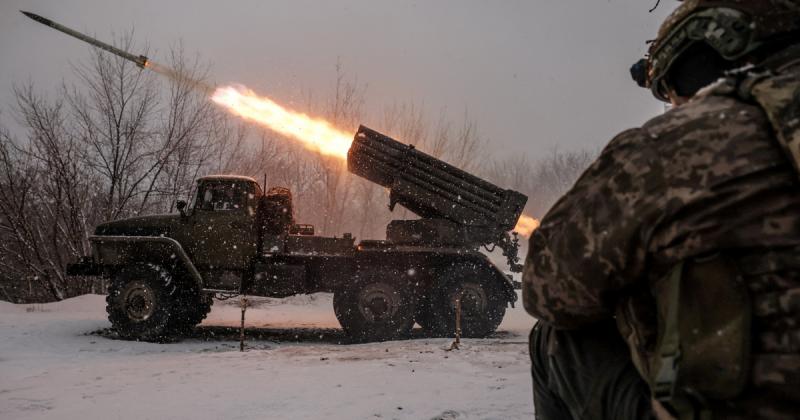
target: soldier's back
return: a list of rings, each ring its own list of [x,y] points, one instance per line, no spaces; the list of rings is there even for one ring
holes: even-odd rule
[[[710,89],[686,104],[653,119],[642,127],[643,152],[650,155],[652,176],[661,178],[661,188],[653,192],[652,208],[659,208],[659,215],[649,233],[647,254],[650,258],[649,280],[653,282],[662,277],[679,261],[720,252],[735,261],[749,290],[753,309],[750,373],[749,383],[741,397],[715,408],[725,418],[797,418],[800,400],[800,177],[776,137],[774,124],[792,124],[792,120],[772,122],[761,106],[754,101],[747,101],[733,92]],[[784,92],[789,96],[800,97],[800,92]],[[799,66],[787,71],[799,72]]]

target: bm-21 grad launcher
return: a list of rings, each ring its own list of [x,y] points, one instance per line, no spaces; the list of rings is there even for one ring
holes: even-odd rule
[[[519,242],[515,233],[513,238],[508,233],[515,227],[528,198],[519,192],[499,187],[418,150],[412,145],[407,145],[361,125],[348,152],[348,168],[350,172],[389,189],[389,207],[392,211],[397,203],[421,217],[417,220],[393,220],[387,227],[387,240],[395,245],[464,246],[478,247],[494,244],[502,249],[512,271],[517,272],[521,271],[518,254]]]
[[[486,337],[498,329],[507,307],[519,299],[508,276],[478,249],[483,245],[495,244],[502,247],[512,269],[519,270],[516,239],[509,236],[527,199],[517,192],[501,188],[367,128],[359,128],[348,154],[348,170],[389,189],[391,207],[400,204],[421,217],[417,220],[394,220],[387,225],[387,240],[363,240],[358,244],[349,233],[339,237],[315,236],[312,226],[295,224],[291,192],[283,187],[263,188],[253,178],[233,175],[214,175],[198,178],[194,205],[178,202],[179,214],[145,216],[100,223],[89,240],[93,252],[67,267],[69,276],[101,275],[109,279],[108,316],[115,330],[125,338],[152,340],[192,328],[210,312],[213,294],[225,297],[235,293],[278,298],[307,293],[332,292],[336,317],[349,336],[360,341],[383,340],[407,337],[415,323],[433,335],[450,335],[459,328],[464,337]]]
[[[69,276],[103,276],[110,284],[106,308],[112,327],[123,338],[157,341],[187,331],[208,315],[215,295],[223,297],[239,294],[280,298],[298,294],[324,292],[333,293],[334,313],[348,336],[360,341],[383,340],[407,337],[415,323],[433,335],[450,335],[458,328],[465,337],[484,337],[493,333],[500,324],[507,308],[519,299],[508,276],[479,250],[480,246],[496,245],[502,248],[512,271],[519,271],[518,240],[510,235],[528,198],[518,192],[506,190],[363,126],[359,129],[347,155],[350,172],[390,189],[390,209],[399,204],[421,217],[417,220],[396,220],[388,223],[386,240],[364,240],[357,244],[350,233],[337,237],[316,236],[312,226],[295,224],[291,192],[286,188],[261,186],[252,178],[230,174],[199,177],[193,202],[177,201],[178,214],[142,216],[100,223],[89,238],[92,252],[66,267]],[[144,68],[157,68],[145,57],[127,53],[37,15],[26,13],[28,17],[131,61]]]

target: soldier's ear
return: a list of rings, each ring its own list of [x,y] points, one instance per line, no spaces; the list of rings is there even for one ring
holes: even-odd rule
[[[723,77],[727,71],[739,65],[738,63],[724,59],[715,49],[703,42],[698,42],[690,47],[673,63],[664,79],[668,87],[681,97],[689,98],[695,95],[699,90]]]

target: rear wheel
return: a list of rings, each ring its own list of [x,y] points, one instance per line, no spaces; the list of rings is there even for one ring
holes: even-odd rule
[[[400,275],[393,271],[361,274],[353,284],[334,293],[334,308],[337,318],[345,331],[349,336],[358,341],[383,341],[401,338],[408,336],[414,323],[416,300],[412,288],[402,280]]]
[[[166,339],[170,331],[171,320],[176,312],[176,298],[177,284],[166,270],[154,265],[137,264],[125,267],[113,275],[107,298],[107,313],[114,329],[124,338],[148,341],[160,341]]]
[[[420,325],[437,335],[452,336],[456,332],[457,302],[461,300],[460,322],[462,336],[478,338],[487,336],[493,333],[500,324],[505,314],[507,303],[499,286],[492,275],[479,267],[472,265],[466,264],[452,267],[447,269],[441,279],[441,287],[435,292],[427,311],[426,325]]]

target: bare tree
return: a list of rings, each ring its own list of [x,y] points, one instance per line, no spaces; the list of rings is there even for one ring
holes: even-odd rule
[[[468,112],[464,112],[460,127],[456,130],[453,129],[451,121],[447,119],[444,109],[440,114],[431,138],[423,142],[423,147],[430,148],[428,153],[466,171],[475,172],[482,169],[485,160],[485,146],[488,142],[480,137],[476,122],[470,119]]]
[[[15,88],[16,105],[14,115],[24,130],[24,141],[13,140],[7,129],[0,127],[0,276],[4,293],[20,300],[60,299],[82,293],[103,291],[104,285],[93,279],[66,279],[64,270],[67,263],[88,252],[87,238],[98,222],[131,215],[171,209],[177,197],[186,193],[196,175],[209,165],[217,137],[227,122],[197,88],[197,80],[203,81],[206,71],[197,60],[187,60],[181,47],[171,51],[170,63],[176,71],[166,84],[124,60],[96,51],[89,62],[75,68],[79,84],[64,86],[49,100],[36,93],[31,84]],[[129,47],[131,37],[122,38],[123,47]],[[27,283],[27,291],[20,286]]]
[[[537,214],[543,215],[555,201],[569,189],[595,158],[596,153],[584,150],[576,151],[561,151],[553,149],[549,157],[540,160],[536,163],[534,176],[537,183],[532,188],[531,193],[540,198],[538,203]]]
[[[198,59],[188,60],[180,44],[170,52],[169,61],[171,69],[169,81],[165,83],[151,72],[143,71],[127,60],[98,51],[94,52],[90,63],[75,67],[82,85],[66,89],[64,95],[68,101],[75,125],[75,135],[85,143],[85,161],[102,177],[104,204],[103,214],[106,219],[116,219],[131,214],[145,213],[154,198],[162,199],[164,194],[173,195],[169,208],[174,204],[174,194],[180,194],[185,188],[187,169],[180,166],[195,167],[206,159],[210,151],[207,144],[220,120],[213,115],[215,110],[205,97],[206,91],[197,87],[203,85],[208,70],[200,64]],[[125,49],[131,48],[132,34],[121,38],[120,42]]]
[[[31,297],[45,300],[62,299],[75,290],[88,288],[91,292],[96,284],[90,280],[83,282],[67,282],[63,269],[67,261],[86,251],[85,237],[86,227],[94,222],[90,218],[91,191],[85,183],[83,168],[75,159],[76,151],[69,143],[57,148],[52,134],[61,132],[60,106],[56,105],[41,110],[43,114],[27,116],[41,125],[34,128],[29,149],[19,149],[6,130],[0,130],[0,279],[12,287],[13,293],[27,282]],[[37,293],[33,293],[32,283],[36,285]]]
[[[163,201],[164,197],[170,205],[165,209],[171,212],[178,197],[188,194],[197,173],[208,161],[213,151],[213,145],[218,136],[220,127],[225,125],[226,121],[206,98],[207,91],[199,87],[205,86],[208,75],[208,68],[201,63],[197,57],[191,60],[187,59],[181,43],[170,52],[169,66],[172,71],[170,79],[166,86],[163,105],[159,104],[161,118],[156,123],[157,142],[156,147],[160,149],[154,156],[151,172],[147,174],[147,185],[142,188],[143,197],[139,205],[139,213],[145,212],[152,196]]]
[[[157,136],[151,125],[156,116],[158,96],[155,82],[151,74],[142,71],[129,61],[94,50],[90,62],[76,67],[75,71],[82,84],[65,90],[64,95],[69,103],[78,137],[86,146],[84,159],[103,179],[103,207],[101,212],[106,219],[115,219],[120,217],[130,201],[137,193],[141,184],[146,183],[148,176],[158,169],[156,154],[160,153]],[[120,39],[123,49],[130,49],[133,37],[127,36]]]
[[[320,195],[323,199],[321,232],[328,234],[337,234],[336,229],[341,228],[352,196],[352,179],[346,171],[346,162],[338,158],[321,155],[317,157],[315,170],[321,187]],[[363,109],[365,88],[358,84],[357,80],[348,79],[342,68],[341,63],[337,61],[336,70],[336,78],[333,95],[325,105],[325,109],[323,113],[331,124],[342,129],[353,132],[363,117]]]
[[[500,185],[520,191],[530,197],[525,211],[530,215],[540,218],[544,215],[553,203],[570,188],[587,167],[592,163],[597,153],[583,150],[577,151],[560,151],[554,147],[548,156],[532,163],[525,155],[520,155],[494,160],[485,171],[488,178]]]

